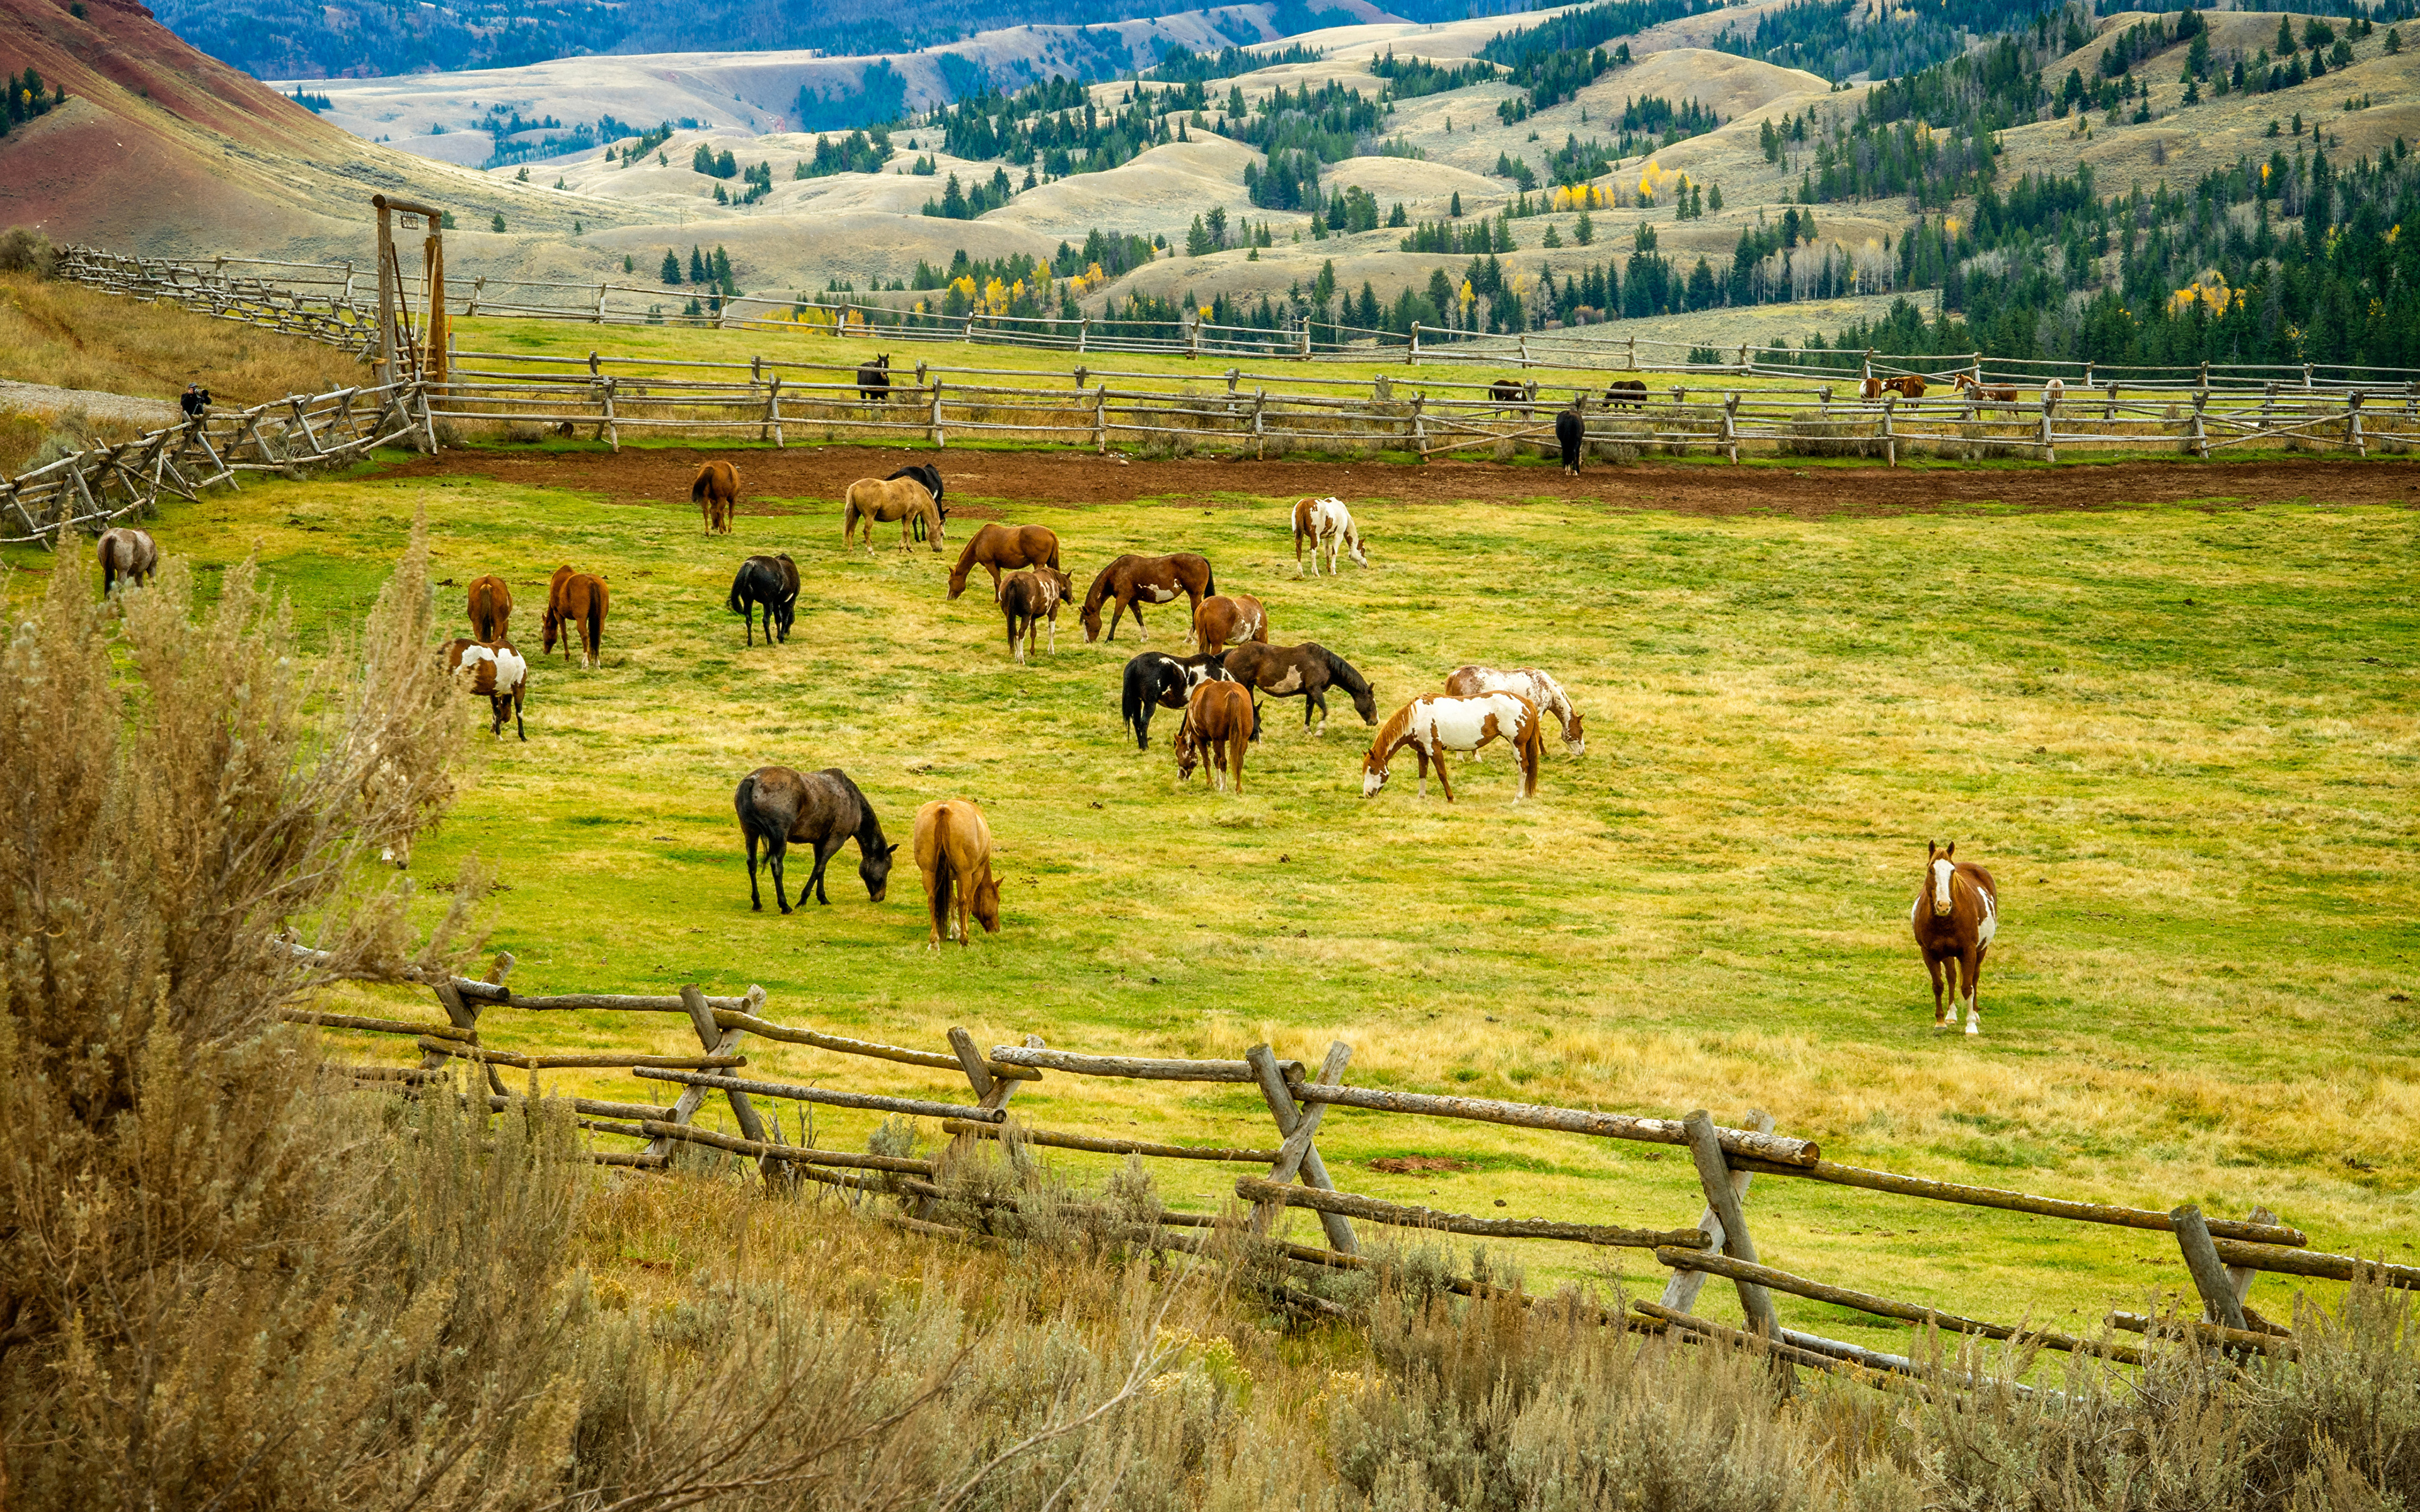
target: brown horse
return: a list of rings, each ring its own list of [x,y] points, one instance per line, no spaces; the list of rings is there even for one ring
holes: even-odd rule
[[[690,497],[700,506],[706,533],[729,533],[738,500],[739,482],[737,468],[727,461],[715,460],[702,464],[692,483]]]
[[[505,640],[512,603],[508,588],[502,578],[490,575],[477,578],[468,588],[468,614],[473,640],[482,642],[498,642]]]
[[[1305,700],[1305,729],[1313,734],[1323,734],[1327,715],[1326,693],[1330,687],[1343,687],[1365,724],[1375,724],[1374,693],[1371,684],[1342,657],[1312,641],[1291,647],[1247,642],[1224,653],[1221,666],[1227,676],[1257,691],[1279,696],[1302,696]],[[1314,711],[1319,720],[1316,730],[1312,724]]]
[[[156,574],[159,553],[155,543],[147,532],[128,527],[116,527],[102,533],[99,539],[97,552],[104,581],[104,596],[115,591],[121,580],[136,585],[144,584]]]
[[[1931,977],[1935,1002],[1935,1029],[1955,1028],[1962,981],[1966,1009],[1965,1033],[1979,1036],[1981,1024],[1975,992],[1986,951],[1996,934],[1996,887],[1990,873],[1981,867],[1954,861],[1954,841],[1946,847],[1928,841],[1926,874],[1911,910],[1912,929]],[[1949,979],[1946,1018],[1944,995],[1945,975],[1954,971]]]
[[[1911,374],[1897,377],[1885,380],[1883,387],[1911,400],[1919,400],[1925,395],[1928,386],[1926,380],[1919,376]]]
[[[991,871],[991,835],[980,807],[970,799],[951,799],[927,802],[916,812],[913,847],[928,898],[931,930],[928,948],[939,948],[946,936],[970,946],[968,913],[990,933],[1000,931],[999,886]]]
[[[1072,579],[1067,575],[1045,564],[1009,575],[999,598],[1005,616],[1007,637],[1012,655],[1018,663],[1027,661],[1040,623],[1047,619],[1049,625],[1048,649],[1055,654],[1055,619],[1060,607],[1072,594]]]
[[[1186,781],[1206,756],[1214,791],[1225,791],[1231,785],[1236,795],[1242,794],[1246,751],[1255,732],[1257,715],[1249,690],[1233,681],[1207,681],[1194,690],[1174,742],[1179,781]]]
[[[562,635],[566,660],[570,656],[575,640],[581,647],[585,668],[600,666],[602,627],[609,609],[609,595],[604,579],[578,572],[567,564],[559,567],[550,582],[549,601],[543,624],[544,654],[552,655],[558,632]]]
[[[1214,595],[1202,600],[1194,612],[1193,636],[1201,652],[1221,653],[1230,643],[1250,642],[1266,643],[1268,640],[1265,611],[1260,600],[1249,595]]]
[[[765,766],[741,779],[734,797],[748,856],[752,911],[762,911],[757,880],[757,846],[762,841],[781,913],[792,912],[783,892],[785,854],[791,842],[813,844],[814,866],[800,891],[802,904],[812,893],[819,903],[830,904],[825,888],[826,866],[850,838],[856,838],[861,849],[860,873],[873,902],[884,902],[895,843],[888,842],[866,795],[837,767],[805,775],[784,766]]]
[[[1983,385],[1970,373],[1959,373],[1954,379],[1957,388],[1966,395],[1971,406],[1978,409],[1987,403],[2007,406],[2012,413],[2017,406],[2018,391],[2014,385]]]
[[[1039,526],[1015,527],[987,522],[979,529],[962,552],[950,575],[948,599],[954,600],[962,594],[971,570],[979,565],[989,572],[995,584],[995,602],[1000,600],[1002,570],[1046,565],[1053,569],[1060,568],[1059,541],[1053,532]]]
[[[1131,611],[1144,640],[1148,640],[1140,610],[1143,603],[1166,604],[1183,593],[1189,597],[1189,613],[1198,613],[1204,597],[1216,593],[1214,572],[1205,559],[1189,552],[1158,557],[1123,554],[1102,569],[1091,584],[1080,611],[1088,643],[1100,639],[1100,609],[1105,602],[1114,602],[1108,639],[1113,640],[1121,617]]]
[[[449,641],[442,652],[442,663],[449,672],[469,676],[473,693],[489,698],[491,708],[491,735],[500,737],[502,722],[508,711],[515,721],[517,733],[523,742],[527,740],[521,718],[527,686],[527,664],[515,648],[499,640],[485,642],[458,639]]]
[[[1453,801],[1443,756],[1446,751],[1467,755],[1497,738],[1507,741],[1516,752],[1521,771],[1520,790],[1513,801],[1535,795],[1543,750],[1540,716],[1528,700],[1511,692],[1492,692],[1472,697],[1423,696],[1404,706],[1380,728],[1365,758],[1364,797],[1374,796],[1388,783],[1390,757],[1408,745],[1419,762],[1420,795],[1424,797],[1428,767],[1434,761],[1448,803]]]
[[[844,549],[849,546],[861,520],[863,524],[864,543],[869,555],[873,553],[873,529],[876,523],[901,522],[903,551],[909,548],[911,522],[923,521],[934,552],[942,550],[942,517],[932,494],[921,481],[912,478],[867,479],[852,483],[845,495]]]

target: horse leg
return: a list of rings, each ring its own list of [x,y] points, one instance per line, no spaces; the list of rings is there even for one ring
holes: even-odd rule
[[[845,837],[839,839],[829,839],[816,841],[814,870],[801,894],[802,903],[808,891],[814,891],[820,905],[830,905],[824,884],[828,862],[842,847]]]
[[[777,904],[783,916],[792,912],[784,892],[786,837],[767,837],[768,866],[776,888]]]
[[[1454,801],[1450,787],[1444,749],[1440,748],[1435,755],[1437,777],[1440,788],[1448,804]]]
[[[1938,1030],[1947,1026],[1945,1018],[1945,979],[1944,964],[1945,958],[1928,949],[1923,951],[1926,965],[1930,974],[1935,1005],[1934,1027]]]
[[[757,873],[758,865],[757,845],[757,836],[753,828],[743,822],[743,838],[747,856],[752,895],[752,911],[761,911],[761,895],[758,889]]]
[[[1978,945],[1972,952],[1962,958],[1962,968],[1966,1004],[1966,1017],[1965,1033],[1971,1036],[1980,1036],[1980,1021],[1977,992],[1982,961],[1986,947]]]
[[[1001,602],[1002,583],[1001,570],[997,563],[986,564],[994,582],[996,605]]]

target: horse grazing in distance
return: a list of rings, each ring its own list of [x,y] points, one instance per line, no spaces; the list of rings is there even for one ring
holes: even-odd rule
[[[1608,409],[1626,408],[1636,409],[1642,408],[1648,393],[1648,387],[1643,379],[1616,379],[1609,383],[1605,394],[1605,403]]]
[[[738,500],[739,484],[737,469],[727,461],[715,460],[702,464],[691,485],[690,497],[701,508],[706,533],[729,533]]]
[[[1202,600],[1194,612],[1193,637],[1201,651],[1214,653],[1223,651],[1229,643],[1249,641],[1264,643],[1267,642],[1266,612],[1259,600],[1249,595],[1214,595]]]
[[[1343,688],[1366,724],[1376,723],[1374,693],[1371,684],[1339,656],[1313,642],[1294,646],[1274,646],[1264,643],[1244,643],[1223,654],[1223,671],[1228,677],[1255,690],[1280,697],[1300,695],[1305,701],[1305,730],[1314,734],[1324,734],[1328,711],[1325,695],[1330,686]],[[1314,710],[1319,721],[1316,729],[1311,725]]]
[[[1233,681],[1210,681],[1194,689],[1173,744],[1180,781],[1188,780],[1196,765],[1206,758],[1214,791],[1242,792],[1246,749],[1258,732],[1258,712],[1248,689]]]
[[[1142,605],[1171,603],[1181,592],[1189,597],[1189,613],[1197,613],[1205,596],[1216,593],[1214,572],[1205,559],[1189,552],[1158,557],[1124,554],[1102,568],[1091,584],[1080,611],[1088,643],[1100,639],[1100,609],[1105,602],[1114,602],[1108,638],[1112,641],[1122,616],[1131,611],[1143,640],[1148,640],[1140,610]]]
[[[1424,797],[1428,767],[1433,761],[1448,803],[1453,800],[1442,753],[1471,754],[1493,740],[1502,739],[1513,748],[1520,764],[1521,782],[1514,802],[1535,795],[1543,748],[1539,715],[1533,705],[1516,693],[1494,692],[1470,697],[1423,696],[1404,705],[1380,728],[1364,760],[1364,797],[1374,796],[1388,783],[1390,757],[1408,745],[1419,762],[1420,796]]]
[[[2063,400],[2066,386],[2060,378],[2054,377],[2044,380],[2041,392],[2041,401],[2046,413],[2055,413],[2058,406]]]
[[[737,573],[726,603],[729,610],[742,614],[747,629],[749,645],[752,647],[756,607],[761,605],[768,645],[779,640],[785,642],[793,625],[796,600],[800,587],[799,574],[792,558],[785,553],[773,556],[755,555],[746,559]]]
[[[1059,542],[1054,532],[1040,526],[1017,527],[987,522],[979,529],[962,551],[949,577],[948,599],[954,600],[962,594],[971,570],[979,566],[988,571],[995,584],[995,602],[1000,600],[1002,570],[1044,566],[1060,568]]]
[[[918,810],[914,828],[914,852],[927,895],[932,930],[927,948],[939,948],[945,938],[955,938],[963,947],[970,945],[968,913],[990,933],[1000,931],[999,886],[991,871],[992,837],[980,807],[970,799],[930,801]]]
[[[925,464],[909,464],[886,476],[885,481],[912,479],[923,484],[935,500],[937,517],[945,525],[949,515],[944,500],[945,486],[942,475],[937,467]],[[910,530],[914,539],[920,541],[925,538],[925,526],[922,517],[911,517]]]
[[[1912,929],[1931,977],[1935,1003],[1935,1029],[1955,1028],[1962,981],[1966,1011],[1965,1033],[1981,1034],[1976,991],[1984,956],[1996,933],[1996,887],[1990,873],[1981,867],[1954,861],[1955,841],[1942,847],[1929,841],[1925,877],[1911,910]],[[1945,974],[1949,976],[1946,1018],[1944,996]]]
[[[1535,669],[1500,670],[1466,664],[1450,674],[1446,682],[1447,693],[1463,697],[1499,691],[1515,693],[1527,700],[1543,715],[1552,716],[1561,726],[1563,741],[1572,756],[1584,756],[1586,748],[1582,718],[1557,680],[1549,674]]]
[[[902,522],[902,551],[910,548],[909,521],[920,522],[926,528],[933,552],[941,551],[942,519],[934,496],[922,481],[911,476],[884,479],[861,479],[850,485],[845,496],[844,548],[848,548],[861,519],[864,529],[864,543],[869,555],[873,553],[873,528],[876,523]]]
[[[1045,564],[1009,575],[999,596],[1005,616],[1007,639],[1014,658],[1022,665],[1031,652],[1038,625],[1047,618],[1049,625],[1048,649],[1055,654],[1055,619],[1060,607],[1072,594],[1072,580],[1067,575]]]
[[[490,575],[478,578],[470,584],[467,594],[468,615],[474,640],[487,643],[500,642],[505,639],[512,604],[508,587],[501,578]]]
[[[96,552],[103,576],[104,597],[116,591],[121,581],[139,586],[155,577],[160,554],[152,537],[146,532],[129,527],[116,527],[100,535]]]
[[[1366,567],[1370,564],[1357,527],[1342,501],[1333,497],[1298,501],[1292,513],[1298,578],[1304,576],[1303,548],[1306,539],[1311,545],[1312,575],[1317,575],[1322,548],[1326,550],[1328,575],[1338,574],[1337,556],[1341,547],[1357,564]]]
[[[1129,660],[1124,671],[1122,710],[1124,722],[1133,731],[1140,749],[1148,749],[1148,731],[1156,708],[1187,709],[1192,690],[1205,681],[1221,680],[1228,676],[1218,655],[1202,654],[1181,658],[1156,652],[1144,652]]]
[[[1927,393],[1928,383],[1921,376],[1909,374],[1884,380],[1883,387],[1885,391],[1892,392],[1911,400],[1919,400]]]
[[[442,663],[449,672],[471,677],[471,691],[489,698],[491,709],[491,736],[500,737],[502,722],[508,711],[513,718],[519,738],[527,741],[522,717],[528,672],[525,659],[509,644],[456,639],[448,642],[442,652]]]
[[[1525,390],[1522,384],[1509,379],[1498,378],[1489,385],[1489,397],[1500,407],[1516,407],[1525,401]],[[1499,407],[1498,413],[1504,412]]]
[[[890,355],[885,353],[860,366],[857,371],[857,381],[861,399],[867,403],[887,403],[891,395]]]
[[[1972,374],[1961,373],[1954,378],[1955,386],[1966,394],[1971,405],[1978,411],[1986,403],[2005,406],[2013,413],[2016,409],[2018,391],[2014,385],[1983,385]]]
[[[1581,412],[1579,396],[1575,395],[1573,404],[1556,414],[1555,428],[1562,464],[1567,476],[1578,476],[1586,432],[1585,421]]]
[[[828,862],[851,837],[860,844],[860,873],[874,903],[883,902],[896,844],[887,842],[877,819],[864,795],[843,771],[835,767],[805,775],[784,766],[762,766],[740,779],[734,800],[747,852],[752,911],[762,911],[757,881],[757,846],[762,841],[781,913],[793,912],[783,893],[785,852],[791,842],[810,843],[814,849],[814,866],[800,891],[801,904],[812,893],[820,904],[830,904],[824,883]]]
[[[580,645],[585,668],[597,668],[601,661],[601,634],[609,605],[609,594],[603,579],[582,573],[566,564],[558,568],[550,582],[549,601],[543,624],[544,653],[551,656],[558,634],[562,635],[566,660],[576,640]]]

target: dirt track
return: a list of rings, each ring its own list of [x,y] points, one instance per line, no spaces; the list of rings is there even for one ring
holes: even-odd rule
[[[466,450],[404,464],[397,475],[473,474],[519,485],[571,488],[628,504],[683,500],[700,459],[723,455],[740,469],[747,514],[794,514],[798,501],[835,500],[852,480],[886,474],[908,461],[937,461],[943,471],[953,514],[991,518],[1027,501],[1060,506],[1163,500],[1197,507],[1334,493],[1357,501],[1516,503],[1568,499],[1612,508],[1720,516],[1761,513],[1807,517],[1904,515],[1975,504],[2024,513],[2203,501],[2246,504],[2295,501],[2420,505],[2420,465],[2343,459],[2247,463],[2142,462],[1982,469],[1749,465],[1593,466],[1575,481],[1550,467],[1435,462],[1425,467],[1298,461],[1125,460],[1081,453],[943,452],[833,446],[721,451],[707,448],[568,454]]]

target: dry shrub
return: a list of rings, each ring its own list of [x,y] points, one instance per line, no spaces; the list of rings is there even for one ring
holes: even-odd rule
[[[10,411],[0,413],[0,477],[10,477],[34,466],[31,460],[51,430],[49,423],[38,416]]]
[[[28,274],[38,278],[49,278],[56,267],[56,252],[47,236],[30,228],[15,227],[0,234],[0,273]]]
[[[295,393],[317,393],[367,381],[367,368],[334,347],[160,303],[141,302],[68,282],[0,270],[0,378],[32,383],[172,399],[190,380],[204,383],[222,408],[263,403]]]

